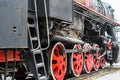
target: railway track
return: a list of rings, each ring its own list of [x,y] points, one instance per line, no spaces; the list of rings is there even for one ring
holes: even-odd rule
[[[78,77],[73,77],[65,80],[95,80],[105,75],[116,72],[120,70],[120,66],[109,66],[103,69],[99,69],[98,71],[92,71],[91,73],[87,74],[82,74]]]
[[[91,73],[87,74],[84,73],[82,74],[78,77],[74,77],[66,79],[64,80],[95,80],[105,75],[119,71],[120,71],[120,65],[116,65],[118,66],[108,66],[103,69],[99,69],[98,71],[92,71]],[[28,79],[24,79],[27,80],[35,80],[32,78],[26,78]],[[8,77],[7,80],[11,80],[11,77]],[[3,77],[3,76],[2,75],[2,77]],[[0,78],[0,80],[1,80],[1,79]]]

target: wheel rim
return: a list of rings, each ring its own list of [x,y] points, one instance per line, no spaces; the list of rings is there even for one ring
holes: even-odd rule
[[[75,52],[77,53],[72,53],[71,60],[71,64],[73,75],[77,77],[81,74],[82,70],[83,60],[83,54],[81,53]],[[75,44],[73,48],[74,49],[81,49],[81,46],[79,44]]]
[[[64,77],[66,72],[66,68],[67,64],[66,66],[67,62],[67,59],[66,54],[63,53],[63,52],[65,49],[62,43],[58,42],[60,43],[58,43],[54,46],[52,50],[51,57],[50,62],[51,60],[50,65],[51,73],[54,80],[63,80]]]
[[[86,73],[90,73],[92,71],[93,67],[93,55],[88,52],[85,52],[84,55],[84,68]],[[91,47],[89,43],[88,45],[87,43],[82,47],[86,50],[89,49]]]
[[[93,66],[95,71],[99,71],[98,70],[100,67],[100,60],[97,59],[100,55],[99,51],[98,53],[94,53],[93,56],[94,56],[93,59],[94,65]],[[96,49],[100,47],[96,44],[95,45],[94,43],[93,48],[97,48]]]
[[[105,57],[102,57],[101,60],[101,68],[103,68],[103,70],[106,66],[106,61]]]

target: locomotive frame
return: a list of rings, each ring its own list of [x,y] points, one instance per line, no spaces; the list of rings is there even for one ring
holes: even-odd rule
[[[12,76],[12,80],[16,79],[19,80],[25,80],[28,76],[36,80],[45,80],[49,79],[60,80],[66,79],[70,76],[78,77],[82,73],[90,73],[93,69],[97,72],[101,66],[102,70],[106,66],[106,62],[110,62],[110,65],[117,61],[119,47],[118,46],[116,38],[113,30],[115,26],[120,26],[120,24],[113,20],[113,9],[107,5],[99,1],[98,2],[100,9],[95,10],[93,6],[88,7],[92,5],[86,0],[82,4],[82,0],[27,0],[18,1],[20,0],[14,0],[9,3],[9,0],[1,0],[0,3],[1,7],[0,7],[2,14],[0,14],[0,18],[5,17],[1,24],[7,21],[7,24],[3,24],[1,28],[0,32],[2,32],[1,36],[0,41],[2,40],[0,47],[0,75],[4,74],[4,80],[6,80],[7,75]],[[10,11],[14,11],[14,16],[12,12],[8,13]],[[8,31],[6,34],[4,31]],[[13,2],[15,5],[12,6]],[[8,21],[13,18],[10,22]],[[108,13],[110,15],[105,15]],[[101,7],[102,4],[102,9]],[[17,14],[17,19],[16,17]]]

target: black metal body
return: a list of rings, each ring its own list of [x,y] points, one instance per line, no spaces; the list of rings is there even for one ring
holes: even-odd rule
[[[48,17],[56,19],[64,20],[67,21],[72,22],[72,0],[46,0],[46,6]],[[45,14],[45,9],[44,0],[37,0],[38,17],[44,17],[42,18],[46,17]],[[34,1],[33,0],[29,0],[29,10],[34,11],[35,7],[34,9]]]
[[[28,43],[27,34],[27,14],[28,16],[27,11],[27,0],[0,0],[0,20],[1,18],[0,25],[0,48],[27,48]]]

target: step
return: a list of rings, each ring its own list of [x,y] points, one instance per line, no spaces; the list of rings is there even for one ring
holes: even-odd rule
[[[47,80],[47,77],[46,76],[43,76],[39,77],[39,80]]]
[[[36,50],[33,52],[38,53],[36,52],[41,52],[41,50]]]
[[[40,54],[41,56],[41,50],[36,50],[32,52],[35,54]]]
[[[28,24],[29,27],[34,28],[35,26],[35,24]]]
[[[38,40],[38,38],[36,37],[31,37],[31,39],[35,41],[36,40]]]
[[[44,67],[44,64],[42,63],[37,63],[36,66],[37,68],[42,67]]]

